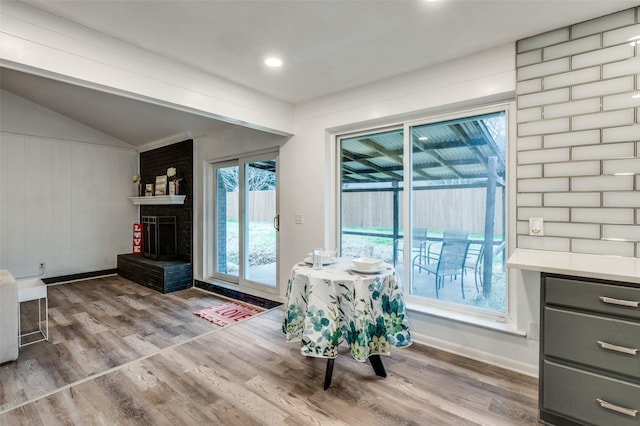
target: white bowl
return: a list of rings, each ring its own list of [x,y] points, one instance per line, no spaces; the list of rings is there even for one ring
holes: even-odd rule
[[[354,264],[358,269],[363,271],[376,270],[380,267],[383,261],[382,259],[369,258],[365,257],[363,258],[359,258],[352,260]]]

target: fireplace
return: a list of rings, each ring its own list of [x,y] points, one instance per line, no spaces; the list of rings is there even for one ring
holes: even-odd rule
[[[176,216],[142,216],[143,234],[143,256],[157,260],[173,260],[177,259],[177,241]]]

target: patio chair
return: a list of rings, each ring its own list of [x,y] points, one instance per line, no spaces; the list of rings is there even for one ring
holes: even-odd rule
[[[430,243],[426,248],[426,254],[428,259],[428,263],[433,263],[437,262],[439,254],[441,250],[441,246],[443,242],[451,240],[468,240],[468,231],[454,230],[445,230],[443,234],[443,238],[442,242],[438,241]]]
[[[465,264],[465,270],[473,270],[474,274],[475,287],[478,293],[480,293],[483,285],[483,276],[482,269],[483,267],[484,243],[470,243],[467,258]]]
[[[422,253],[427,240],[428,228],[413,228],[413,234],[412,251],[417,247],[419,252]],[[404,251],[403,242],[405,237],[400,237],[393,241],[396,243],[396,259],[401,259]]]
[[[442,243],[437,263],[430,263],[426,254],[419,254],[413,258],[412,266],[412,274],[417,267],[418,271],[423,270],[429,274],[435,275],[436,298],[439,298],[439,291],[443,285],[445,277],[453,277],[460,275],[461,288],[463,300],[465,298],[464,291],[464,278],[465,264],[470,243],[468,240],[452,239]]]

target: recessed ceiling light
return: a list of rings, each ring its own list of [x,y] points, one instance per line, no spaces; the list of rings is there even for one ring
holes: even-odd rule
[[[264,62],[267,66],[272,67],[278,67],[282,66],[283,63],[282,60],[276,57],[270,57],[266,59],[265,60]]]

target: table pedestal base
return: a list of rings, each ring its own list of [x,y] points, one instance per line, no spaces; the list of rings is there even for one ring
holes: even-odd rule
[[[387,373],[381,358],[380,355],[372,355],[368,358],[374,371],[377,376],[385,378],[387,377]],[[324,389],[325,391],[330,387],[332,378],[333,369],[335,361],[334,357],[327,360],[327,365],[325,374]]]

